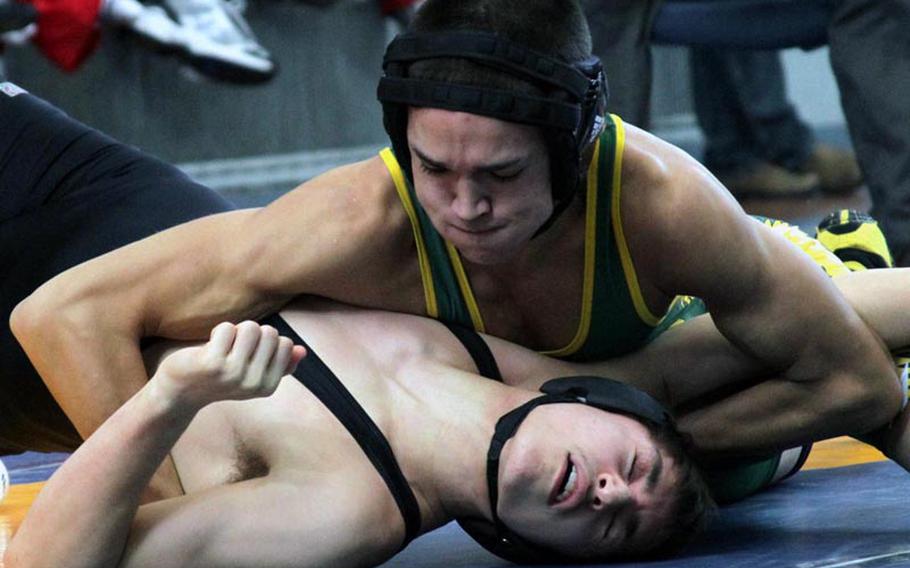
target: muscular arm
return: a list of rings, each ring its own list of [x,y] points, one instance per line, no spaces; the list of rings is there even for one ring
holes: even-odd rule
[[[713,405],[692,421],[690,426],[698,444],[710,451],[772,448],[830,436],[836,432],[860,433],[884,424],[898,412],[899,404],[895,371],[880,341],[838,293],[833,283],[798,249],[766,227],[744,215],[738,204],[720,188],[711,175],[683,154],[646,138],[636,151],[640,159],[629,164],[630,177],[648,180],[629,191],[623,199],[624,224],[640,279],[651,289],[669,297],[680,292],[704,298],[718,329],[734,345],[776,375]],[[790,409],[786,415],[779,415],[780,407]]]
[[[695,410],[679,419],[680,427],[689,433],[697,434],[699,412],[710,412],[712,402],[698,406],[703,397],[724,389],[741,390],[769,377],[770,369],[729,342],[718,330],[709,316],[701,316],[669,330],[640,350],[608,361],[586,364],[569,363],[550,359],[496,338],[485,338],[496,356],[507,383],[535,390],[546,380],[560,375],[579,374],[595,374],[619,379],[643,389],[674,409],[686,407]],[[910,320],[905,315],[904,307],[910,305],[910,269],[890,269],[847,274],[832,280],[844,297],[857,313],[882,339],[890,350],[910,347]],[[799,415],[803,411],[779,404],[769,418],[773,423],[795,411]],[[703,450],[704,436],[696,436],[696,447]],[[783,442],[772,438],[768,442],[773,446],[783,446]],[[732,426],[721,421],[715,427],[725,430]],[[745,450],[748,440],[744,440],[737,448]],[[833,434],[848,433],[844,429]]]
[[[141,336],[162,336],[181,339],[202,338],[217,321],[255,318],[275,310],[295,294],[309,292],[370,305],[383,295],[382,283],[401,285],[382,262],[397,263],[394,253],[381,248],[394,239],[396,217],[385,210],[387,194],[381,184],[384,173],[377,159],[333,171],[307,183],[264,209],[239,211],[211,216],[170,229],[75,267],[46,283],[16,308],[10,326],[47,385],[83,437],[88,436],[147,381],[138,348]],[[174,477],[161,489],[166,496],[180,492]],[[361,271],[358,278],[351,278],[352,266]]]
[[[167,454],[201,408],[218,400],[243,400],[272,394],[285,373],[292,371],[304,353],[302,347],[294,347],[289,339],[279,337],[274,329],[247,322],[238,325],[222,324],[213,330],[211,340],[205,345],[177,350],[165,359],[152,379],[122,407],[115,412],[54,474],[33,504],[6,553],[5,562],[8,567],[67,566],[115,566],[120,564],[139,503],[140,494],[160,462]]]

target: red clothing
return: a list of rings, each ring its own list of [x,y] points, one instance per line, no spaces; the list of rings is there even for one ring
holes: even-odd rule
[[[102,0],[30,0],[38,12],[37,33],[33,41],[45,56],[65,71],[75,71],[93,52],[99,43],[100,33],[97,22]]]
[[[395,12],[406,8],[416,3],[417,0],[380,0],[380,6],[383,15],[389,15]]]

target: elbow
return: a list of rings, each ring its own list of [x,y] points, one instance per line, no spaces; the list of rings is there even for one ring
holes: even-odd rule
[[[10,328],[13,334],[20,343],[24,346],[29,343],[30,338],[36,337],[36,331],[42,327],[42,322],[46,320],[48,316],[48,307],[38,298],[33,294],[21,301],[15,306],[10,316],[9,323]]]
[[[32,349],[38,349],[45,343],[51,343],[54,337],[66,336],[61,334],[71,333],[85,323],[86,304],[67,298],[46,283],[17,304],[10,315],[9,324],[11,331],[23,348],[29,353]]]
[[[844,433],[853,435],[865,433],[886,425],[900,412],[903,398],[907,396],[896,375],[890,370],[875,377],[865,376],[840,377],[841,386],[833,391],[840,394],[835,398],[840,399],[833,410],[842,419],[847,419],[842,423],[850,424],[852,431]]]

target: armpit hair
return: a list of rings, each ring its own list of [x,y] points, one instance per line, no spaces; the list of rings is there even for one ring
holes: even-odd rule
[[[228,480],[228,484],[266,476],[270,471],[269,465],[263,456],[259,452],[255,451],[245,444],[242,440],[238,438],[235,444],[235,451],[236,459],[233,470]]]

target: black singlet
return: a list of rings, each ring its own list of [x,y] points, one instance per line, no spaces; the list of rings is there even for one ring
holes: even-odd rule
[[[421,515],[416,498],[401,470],[388,441],[375,423],[348,390],[308,344],[277,314],[260,321],[276,328],[280,334],[305,347],[308,353],[293,375],[320,400],[336,417],[353,437],[382,477],[400,510],[405,524],[405,536],[401,548],[405,547],[420,533]],[[477,366],[480,373],[489,378],[501,381],[501,377],[493,355],[484,341],[475,331],[463,327],[446,325],[465,347]]]

